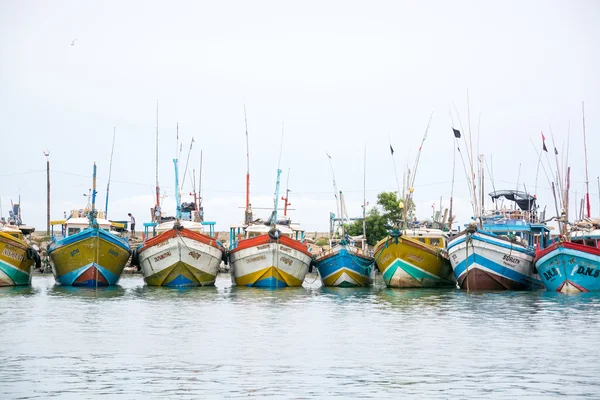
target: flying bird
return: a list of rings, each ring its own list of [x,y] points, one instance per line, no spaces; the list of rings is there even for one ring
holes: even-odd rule
[[[71,42],[71,46],[74,46],[77,39],[78,41],[78,38],[76,38]]]

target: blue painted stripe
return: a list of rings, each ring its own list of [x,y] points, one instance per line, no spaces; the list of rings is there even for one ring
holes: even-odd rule
[[[314,264],[318,270],[320,275],[324,278],[345,268],[364,276],[368,277],[371,271],[372,261],[351,254],[345,249],[340,249],[337,254],[319,261],[314,262]]]
[[[288,285],[283,281],[282,281],[272,276],[267,278],[261,279],[252,284],[248,284],[247,286],[252,287],[273,288],[273,289],[278,288],[288,287]]]
[[[12,280],[15,285],[26,285],[30,283],[30,274],[26,273],[12,265],[0,260],[0,269]]]
[[[198,282],[194,282],[188,278],[180,274],[176,277],[167,283],[162,285],[165,286],[170,287],[191,286],[196,286],[201,284]]]
[[[596,271],[600,270],[600,257],[590,254],[572,249],[568,249],[563,247],[558,247],[543,257],[536,261],[536,265],[542,281],[548,291],[557,291],[567,280],[582,288],[589,291],[600,291],[600,274],[596,277]],[[579,273],[579,266],[584,268],[583,273]],[[588,268],[592,269],[591,276],[586,274],[588,272]]]
[[[485,237],[482,235],[487,235],[487,233],[478,232],[471,236],[472,239],[487,243],[515,251],[526,254],[533,257],[535,253],[533,249],[527,249],[522,247],[518,245],[514,246],[502,240],[503,239],[492,240]],[[464,242],[468,239],[464,236],[450,242],[448,246],[448,250]]]
[[[109,270],[101,266],[96,263],[90,263],[61,276],[55,278],[63,285],[72,286],[76,279],[89,268],[95,266],[99,271],[105,278],[109,285],[115,285],[120,278]]]
[[[524,284],[542,285],[540,280],[520,273],[477,254],[470,254],[467,259],[459,263],[454,269],[454,274],[457,280],[466,270],[466,263],[468,259],[469,269],[477,268],[476,263],[477,264],[489,270],[499,276]]]

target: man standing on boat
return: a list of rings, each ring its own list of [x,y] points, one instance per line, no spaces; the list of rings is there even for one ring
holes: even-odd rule
[[[128,213],[128,215],[130,218],[130,224],[131,236],[134,237],[135,237],[135,220],[134,216],[130,213]]]

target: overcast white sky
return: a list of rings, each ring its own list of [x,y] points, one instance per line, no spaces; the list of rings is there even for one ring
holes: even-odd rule
[[[0,192],[4,215],[21,192],[25,222],[44,230],[46,207],[45,160],[42,149],[51,150],[52,219],[60,219],[64,211],[85,206],[94,160],[99,166],[99,204],[104,205],[113,127],[117,133],[108,217],[122,220],[131,211],[140,223],[150,218],[155,178],[155,113],[157,100],[160,108],[160,184],[166,193],[165,208],[173,208],[173,163],[176,122],[184,143],[183,170],[191,136],[195,138],[190,168],[199,169],[200,148],[204,153],[203,190],[206,218],[217,222],[218,231],[243,218],[245,167],[244,101],[247,107],[251,158],[251,203],[256,207],[272,206],[282,122],[286,123],[282,157],[283,189],[289,167],[293,218],[310,231],[328,229],[328,212],[334,210],[330,169],[325,151],[332,155],[339,189],[345,192],[350,213],[358,216],[362,200],[363,146],[367,143],[367,201],[375,203],[377,193],[397,187],[387,138],[391,136],[399,176],[409,160],[412,164],[429,117],[434,112],[429,134],[423,149],[415,189],[419,217],[431,216],[431,203],[450,199],[453,139],[449,109],[455,102],[464,126],[468,125],[466,93],[469,89],[473,133],[480,114],[480,150],[493,164],[496,189],[515,189],[521,164],[520,185],[534,193],[537,158],[531,139],[539,150],[542,129],[552,149],[550,126],[562,156],[570,124],[570,158],[573,192],[582,197],[584,177],[581,101],[585,101],[592,211],[599,215],[597,177],[600,173],[600,24],[600,3],[596,1],[451,1],[410,2],[402,1],[182,1],[164,2],[142,1],[0,1],[0,128],[2,143],[0,162]],[[455,213],[462,224],[472,216],[462,165],[456,164]],[[548,182],[540,170],[537,193],[542,205],[554,206]],[[189,178],[184,192],[190,191]]]

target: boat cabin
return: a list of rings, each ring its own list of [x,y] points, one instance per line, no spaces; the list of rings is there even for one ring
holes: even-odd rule
[[[408,229],[403,231],[403,236],[414,238],[421,242],[434,247],[445,249],[448,241],[448,233],[439,229],[419,228],[417,229]]]
[[[0,232],[1,232],[8,235],[20,240],[23,240],[23,234],[20,229],[13,225],[5,224],[0,224]]]
[[[54,239],[55,236],[64,237],[68,237],[76,234],[90,227],[89,219],[87,216],[90,210],[86,208],[87,209],[72,210],[70,215],[67,219],[50,221],[51,229],[51,234]],[[122,227],[122,224],[112,222],[106,219],[104,211],[98,211],[96,221],[100,229],[110,232],[112,228],[117,228]],[[55,235],[54,230],[54,226],[60,226],[61,231]]]
[[[273,225],[259,224],[253,224],[249,225],[243,224],[235,224],[230,226],[229,243],[229,249],[231,250],[237,248],[237,243],[241,240],[255,237],[267,234],[273,229]],[[303,243],[304,243],[305,234],[305,230],[302,229],[299,224],[290,224],[288,225],[284,224],[280,225],[280,224],[275,225],[282,235]]]
[[[595,248],[600,248],[600,229],[596,229],[591,231],[575,231],[571,232],[571,242],[577,244],[588,246]]]

